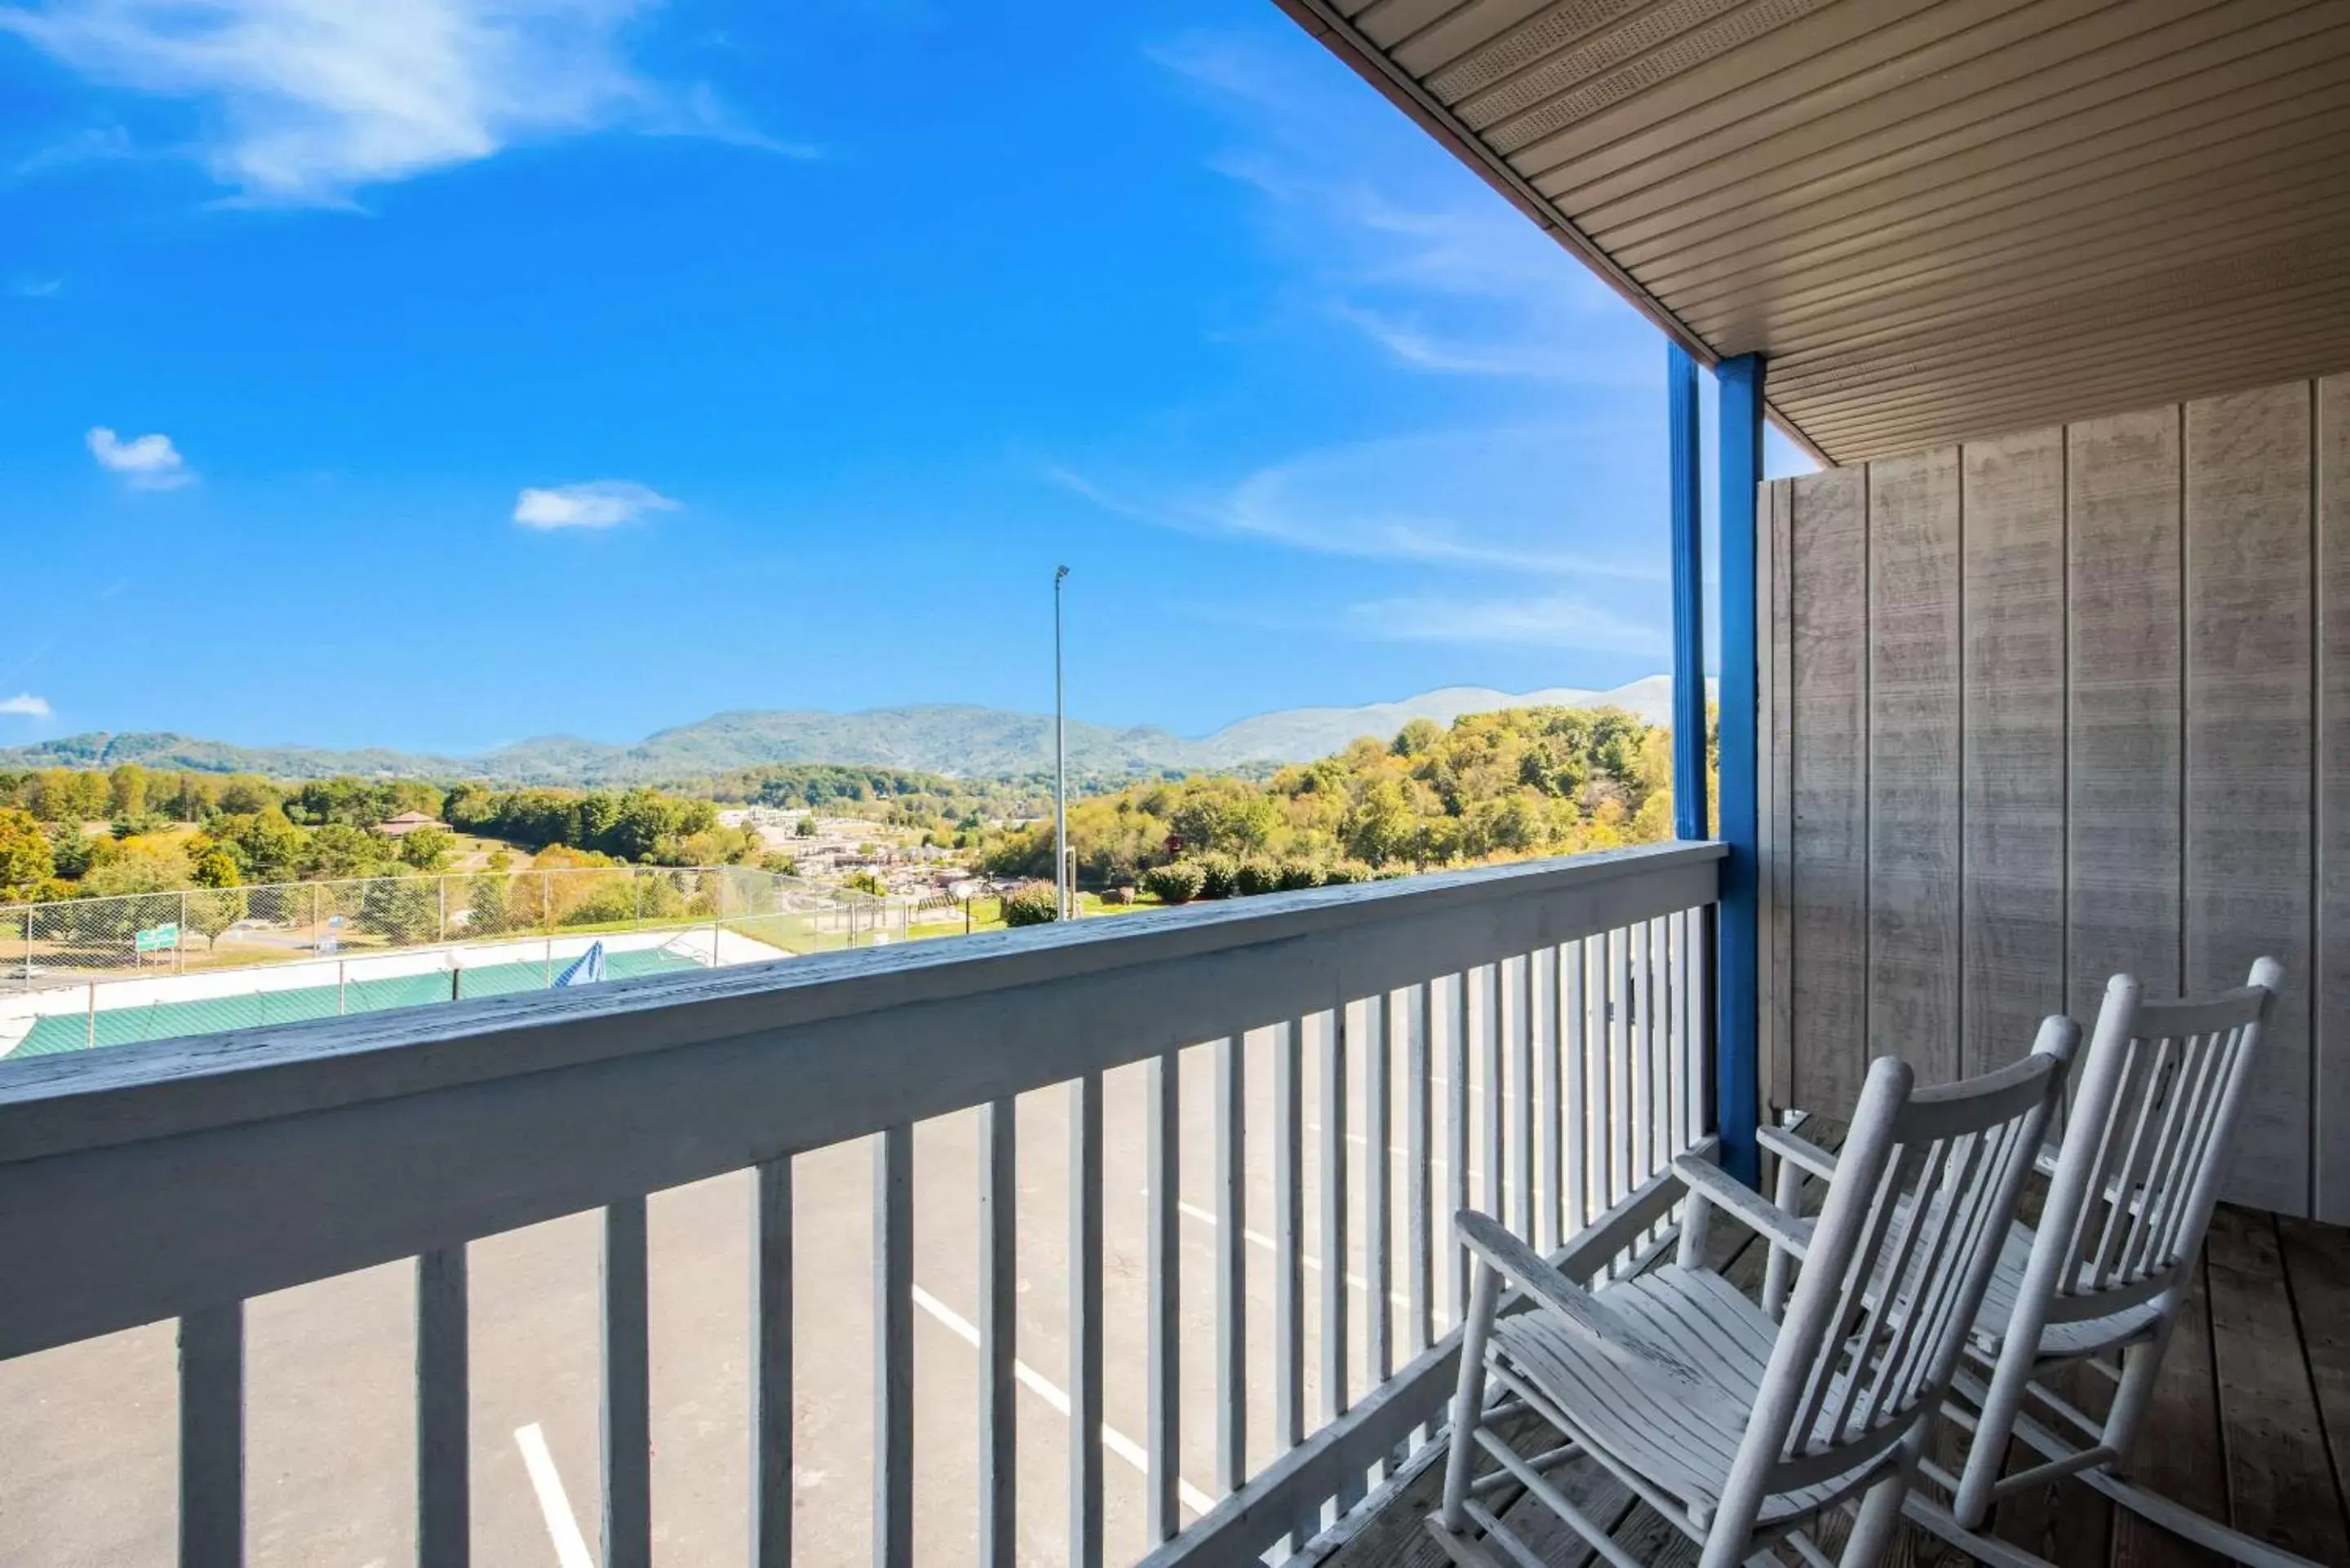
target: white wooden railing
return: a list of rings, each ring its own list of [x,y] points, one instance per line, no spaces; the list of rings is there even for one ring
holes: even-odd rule
[[[572,1212],[603,1210],[601,1554],[608,1565],[647,1564],[651,1553],[647,1195],[729,1171],[754,1170],[749,1526],[758,1568],[792,1556],[794,1157],[855,1138],[874,1139],[874,1561],[911,1563],[914,1519],[914,1182],[973,1175],[915,1169],[913,1126],[959,1113],[979,1119],[979,1556],[1012,1563],[1019,1513],[1061,1503],[1015,1488],[1014,1096],[1065,1085],[1069,1114],[1069,1277],[1035,1283],[1067,1292],[1068,1559],[1104,1558],[1103,1075],[1140,1063],[1146,1080],[1148,1262],[1144,1532],[1156,1561],[1235,1563],[1304,1540],[1361,1500],[1440,1417],[1468,1276],[1444,1220],[1463,1204],[1499,1212],[1538,1247],[1630,1250],[1663,1213],[1658,1172],[1706,1132],[1704,914],[1715,898],[1720,846],[1685,843],[594,987],[0,1064],[0,1359],[173,1317],[180,1321],[180,1555],[188,1565],[243,1560],[245,1298],[405,1258],[415,1259],[416,1539],[421,1562],[463,1564],[470,1549],[467,1242]],[[1212,1339],[1187,1345],[1178,1307],[1180,1168],[1196,1158],[1210,1174],[1215,1220]],[[1185,1523],[1180,1367],[1198,1355],[1215,1367],[1214,1503]],[[1271,1254],[1274,1396],[1249,1386],[1249,1246]],[[1212,1147],[1182,1147],[1178,1064],[1193,1048],[1212,1059]],[[1249,1231],[1246,1148],[1271,1146],[1273,1236]],[[1250,1125],[1249,1065],[1271,1059],[1270,1125]],[[1318,1303],[1306,1291],[1307,1186],[1317,1189]],[[1270,1410],[1274,1458],[1251,1469],[1251,1409]],[[1305,1122],[1309,1064],[1326,1126]]]

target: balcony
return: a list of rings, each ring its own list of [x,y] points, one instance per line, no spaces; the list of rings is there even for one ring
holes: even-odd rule
[[[2350,137],[2350,34],[2336,5],[2244,0],[1866,5],[1278,0],[1278,4],[1669,337],[1680,844],[1046,929],[0,1063],[0,1524],[7,1554],[36,1562],[664,1562],[1416,1563],[1465,1279],[1442,1217],[1473,1203],[1595,1282],[1643,1266],[1672,1235],[1671,1155],[1695,1148],[1752,1179],[1756,1119],[1795,1105],[1835,1114],[1881,1052],[1939,1081],[1994,1067],[2124,970],[2158,993],[2216,990],[2272,952],[2289,976],[2250,1093],[2231,1186],[2138,1473],[2180,1501],[2319,1561],[2350,1562],[2350,841],[2349,222],[2338,199]],[[1996,1529],[2066,1565],[2197,1560],[2077,1488],[2004,1508]],[[1719,375],[1720,842],[1706,832],[1698,367]],[[1631,1552],[1668,1551],[1653,1519],[1582,1477]],[[1831,468],[1764,483],[1765,421]]]
[[[1030,1560],[1239,1561],[1313,1538],[1398,1473],[1441,1415],[1465,1274],[1442,1222],[1462,1202],[1501,1210],[1538,1245],[1635,1267],[1667,1232],[1669,1156],[1709,1142],[1703,943],[1723,849],[1682,844],[1042,929],[40,1057],[10,1064],[0,1085],[0,1407],[16,1463],[0,1489],[13,1548],[39,1562],[307,1562],[333,1548],[429,1563],[726,1561]]]

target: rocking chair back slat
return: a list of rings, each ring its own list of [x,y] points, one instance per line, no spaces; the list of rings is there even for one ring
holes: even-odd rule
[[[2104,1298],[2124,1291],[2138,1300],[2163,1290],[2199,1248],[2217,1189],[2220,1162],[2272,988],[2260,983],[2256,982],[2205,1002],[2142,1004],[2131,977],[2114,979],[2051,1188],[2047,1220],[2067,1241],[2054,1267],[2052,1316],[2070,1320],[2111,1310]]]

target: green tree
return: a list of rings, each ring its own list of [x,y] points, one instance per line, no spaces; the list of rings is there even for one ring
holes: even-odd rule
[[[1142,890],[1170,905],[1186,903],[1201,893],[1205,879],[1200,867],[1190,861],[1179,861],[1151,867],[1142,874],[1140,884]]]
[[[472,877],[467,888],[467,904],[470,913],[465,927],[466,934],[475,938],[501,934],[509,929],[508,895],[510,877],[500,871]]]
[[[92,868],[81,881],[81,893],[95,898],[174,891],[190,885],[192,869],[187,856],[175,845],[135,841],[115,846],[116,852]]]
[[[442,869],[453,856],[456,841],[453,834],[444,827],[428,826],[414,829],[394,842],[397,857],[403,864],[417,870],[430,872]]]
[[[304,845],[299,864],[303,878],[325,880],[377,877],[386,870],[389,858],[384,840],[364,829],[338,822],[331,822],[311,831]]]
[[[49,839],[30,812],[18,808],[0,809],[0,902],[26,901],[57,874]]]
[[[208,950],[216,944],[218,936],[249,913],[248,896],[240,885],[235,858],[219,845],[199,840],[192,849],[191,880],[196,885],[186,899],[186,924],[205,936]]]
[[[149,812],[150,775],[147,770],[135,763],[124,763],[114,768],[108,776],[109,815],[119,818],[135,818],[142,816]]]
[[[66,768],[43,769],[35,778],[30,788],[32,814],[45,822],[72,824],[102,818],[107,815],[109,791],[107,777],[102,774]]]
[[[292,881],[305,849],[304,836],[275,805],[255,812],[217,815],[208,827],[210,836],[226,847],[236,858],[244,881],[255,884]]]
[[[1425,755],[1437,749],[1443,740],[1444,730],[1433,721],[1426,718],[1418,718],[1408,722],[1398,733],[1392,744],[1392,750],[1399,757],[1412,758]]]
[[[1417,822],[1410,804],[1398,780],[1380,777],[1365,788],[1343,818],[1339,836],[1348,854],[1375,867],[1410,857]]]
[[[411,944],[429,940],[437,933],[440,917],[439,883],[434,877],[380,877],[369,882],[362,893],[356,921],[359,930],[380,935],[395,944]]]
[[[282,811],[282,800],[279,793],[267,780],[255,775],[239,774],[231,776],[221,788],[218,798],[218,809],[231,815],[255,815],[273,810]]]
[[[75,825],[60,825],[49,834],[49,844],[56,874],[59,878],[77,879],[85,877],[94,862],[98,845]]]
[[[1022,927],[1053,922],[1058,918],[1055,890],[1049,882],[1033,881],[1022,885],[1004,896],[1002,901],[1003,917],[1007,927]]]

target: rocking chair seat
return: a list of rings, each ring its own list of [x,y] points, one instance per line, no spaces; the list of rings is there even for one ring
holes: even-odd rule
[[[1778,1327],[1726,1279],[1710,1271],[1669,1265],[1613,1283],[1599,1297],[1610,1310],[1700,1375],[1696,1388],[1663,1379],[1609,1350],[1583,1330],[1550,1313],[1535,1311],[1501,1318],[1492,1329],[1492,1348],[1568,1420],[1568,1433],[1615,1469],[1637,1474],[1679,1502],[1693,1522],[1702,1529],[1722,1494],[1769,1361]],[[1807,1514],[1855,1490],[1877,1466],[1863,1462],[1852,1473],[1765,1498],[1757,1523],[1763,1528]]]
[[[2040,1338],[2039,1358],[2044,1361],[2071,1360],[2148,1336],[2162,1315],[2163,1304],[2159,1299],[2141,1302],[2099,1316],[2045,1324]],[[1977,1351],[1989,1357],[1996,1357],[2005,1339],[2007,1329],[2022,1291],[2036,1233],[2033,1228],[2015,1221],[2007,1234],[1972,1329]]]

